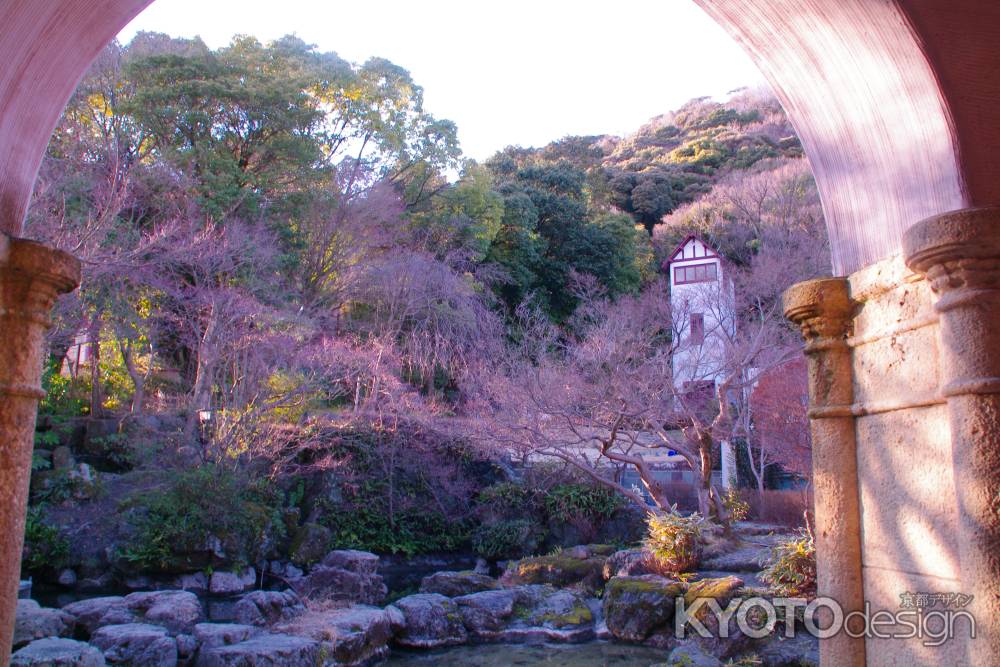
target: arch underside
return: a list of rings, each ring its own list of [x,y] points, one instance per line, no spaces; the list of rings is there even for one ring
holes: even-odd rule
[[[901,232],[924,217],[967,206],[1000,204],[1000,140],[1000,48],[1000,5],[968,0],[694,0],[746,48],[775,89],[802,140],[818,182],[830,233],[834,270],[842,275],[899,252]],[[0,74],[0,231],[19,234],[36,174],[49,138],[72,91],[99,50],[152,0],[7,0],[0,8],[0,62],[6,63]]]

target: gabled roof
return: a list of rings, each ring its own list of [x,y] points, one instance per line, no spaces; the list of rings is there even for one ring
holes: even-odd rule
[[[707,250],[705,257],[720,257],[711,244],[693,234],[688,236],[680,242],[668,259],[666,263],[668,264],[674,261],[679,253],[681,253],[686,245],[693,240],[699,241]]]

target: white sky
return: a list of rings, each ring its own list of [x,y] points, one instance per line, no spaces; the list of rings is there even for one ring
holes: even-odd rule
[[[763,79],[751,61],[721,28],[689,0],[511,0],[489,3],[473,0],[384,0],[376,2],[334,2],[330,0],[157,0],[118,35],[125,43],[139,30],[164,32],[176,36],[201,36],[213,49],[228,43],[233,34],[253,34],[265,42],[290,33],[355,63],[380,55],[409,70],[425,93],[425,110],[456,122],[465,155],[482,160],[507,145],[540,146],[566,135],[627,134],[650,118],[673,109],[694,96],[722,97],[737,87],[762,85]]]

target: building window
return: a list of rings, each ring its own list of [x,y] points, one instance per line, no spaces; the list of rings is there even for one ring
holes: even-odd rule
[[[692,345],[701,345],[704,341],[704,317],[702,313],[691,313],[690,318],[690,331],[689,339]]]
[[[717,265],[713,263],[695,265],[679,267],[675,267],[674,272],[674,284],[680,284],[706,282],[717,280]]]

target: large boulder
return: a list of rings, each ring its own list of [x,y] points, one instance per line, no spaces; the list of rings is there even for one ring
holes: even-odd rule
[[[60,638],[47,638],[34,641],[12,655],[10,667],[105,667],[106,661],[101,651],[97,648],[82,642]]]
[[[467,634],[458,607],[452,599],[439,594],[416,594],[399,599],[394,606],[403,616],[405,625],[396,637],[396,641],[403,647],[426,648],[460,644],[466,642]]]
[[[264,634],[236,644],[218,647],[199,652],[198,665],[202,667],[314,667],[323,663],[318,642],[300,637],[278,634]]]
[[[200,601],[193,593],[186,591],[167,590],[135,593],[126,596],[124,600],[129,609],[140,616],[144,622],[165,627],[172,635],[192,633],[195,625],[204,620],[204,611]]]
[[[253,589],[257,580],[256,572],[254,568],[250,567],[240,572],[233,572],[223,571],[213,572],[210,579],[209,590],[213,595],[235,595]]]
[[[192,639],[196,648],[192,653],[197,653],[197,657],[193,662],[194,667],[202,667],[205,663],[208,653],[213,649],[241,643],[261,634],[261,630],[253,626],[227,623],[202,623],[195,626],[194,633]]]
[[[261,626],[289,620],[305,611],[305,607],[299,597],[293,591],[255,591],[242,597],[236,604],[234,609],[236,621],[241,624]]]
[[[526,558],[509,565],[500,581],[506,586],[514,586],[540,584],[548,584],[559,587],[572,587],[592,593],[600,589],[603,584],[603,567],[607,559],[605,555],[596,554],[585,548],[581,550],[569,550],[554,555]]]
[[[53,637],[72,637],[76,618],[62,610],[42,607],[35,601],[28,599],[18,599],[16,608],[15,623],[13,642],[13,647],[18,648],[38,639]]]
[[[113,665],[152,667],[175,667],[178,659],[176,642],[163,627],[146,624],[108,625],[97,630],[91,638],[91,644],[102,650],[106,662]]]
[[[515,591],[510,589],[484,591],[454,598],[466,629],[475,637],[482,640],[492,640],[498,638],[513,614],[517,595]]]
[[[290,582],[298,594],[304,597],[316,600],[328,600],[375,605],[381,605],[387,593],[387,588],[378,572],[379,559],[376,555],[366,552],[347,550],[332,551],[317,565],[313,567],[308,576]]]
[[[128,624],[139,620],[138,615],[130,609],[123,596],[107,596],[78,601],[62,607],[63,611],[72,615],[76,620],[78,627],[83,630],[86,636],[92,635],[98,628],[108,625]]]
[[[505,641],[538,641],[579,642],[593,639],[595,635],[595,621],[600,610],[598,602],[578,591],[566,589],[560,590],[548,585],[530,585],[514,589],[515,602],[512,619],[498,639]]]
[[[333,658],[336,665],[363,665],[382,658],[388,654],[388,645],[394,634],[394,625],[391,611],[369,606],[355,606],[346,608],[305,613],[290,623],[278,625],[276,631],[286,634],[308,638],[319,642],[322,655]]]
[[[736,621],[735,614],[729,618],[726,632],[721,632],[719,626],[720,618],[712,612],[707,603],[697,607],[699,599],[713,600],[720,609],[725,609],[744,586],[744,580],[734,576],[727,576],[718,578],[706,578],[690,584],[684,596],[685,612],[687,616],[695,618],[707,632],[707,637],[695,632],[699,628],[690,623],[686,632],[706,653],[724,659],[732,657],[748,649],[752,643],[751,639],[742,633]]]
[[[806,632],[800,631],[790,638],[786,637],[779,633],[775,633],[754,646],[753,650],[766,667],[802,667],[819,665],[819,640]]]
[[[603,610],[608,631],[616,639],[632,642],[643,642],[656,635],[673,636],[672,622],[675,613],[676,598],[684,596],[687,587],[682,583],[655,575],[642,575],[631,577],[614,577],[608,581],[604,591]]]
[[[491,577],[472,571],[460,571],[458,572],[438,572],[428,576],[423,579],[420,586],[420,593],[436,593],[450,597],[462,596],[484,591],[495,590],[500,588],[499,582]]]
[[[332,532],[327,528],[321,525],[312,523],[306,523],[297,530],[293,536],[289,552],[290,561],[299,566],[310,566],[320,561],[328,552],[332,538]]]

